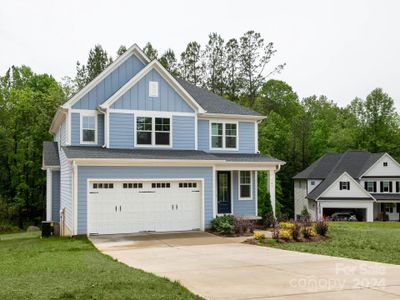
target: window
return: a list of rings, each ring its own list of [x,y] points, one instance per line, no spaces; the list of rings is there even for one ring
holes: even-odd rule
[[[170,118],[146,117],[136,117],[136,145],[162,146],[170,146]]]
[[[150,81],[149,84],[149,97],[159,97],[159,93],[158,82],[156,81]]]
[[[211,123],[211,149],[237,149],[237,123]]]
[[[96,143],[96,120],[95,116],[88,116],[82,115],[81,122],[81,143]]]
[[[249,171],[240,171],[239,178],[239,199],[242,200],[246,199],[250,199],[252,198],[251,183],[251,172]]]
[[[197,188],[197,183],[195,182],[180,182],[179,184],[179,188]]]
[[[369,192],[376,192],[376,182],[370,181],[366,181],[365,184],[365,189]]]
[[[340,184],[340,190],[350,190],[350,182],[348,181],[341,181]]]
[[[380,183],[381,191],[379,192],[387,193],[392,192],[392,182],[388,181],[383,181]]]
[[[383,166],[386,167],[388,166],[388,162],[383,162]]]
[[[315,181],[312,180],[311,183],[312,187],[313,186],[315,185]]]
[[[143,183],[123,183],[123,188],[126,189],[142,189],[143,187]]]
[[[94,183],[93,185],[93,189],[112,189],[114,188],[114,184],[112,183]]]
[[[156,183],[152,183],[152,188],[170,188],[170,184],[169,182],[165,183],[167,182],[160,182]]]
[[[394,211],[394,204],[390,203],[388,203],[385,205],[385,209],[386,213],[393,213]]]

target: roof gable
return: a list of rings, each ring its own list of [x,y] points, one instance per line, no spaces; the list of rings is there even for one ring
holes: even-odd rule
[[[400,166],[398,162],[388,154],[387,153],[381,154],[383,153],[380,153],[376,155],[375,159],[371,165],[370,163],[369,168],[367,168],[361,175],[360,173],[360,177],[387,176],[400,176]],[[387,166],[383,166],[383,162],[387,162]]]
[[[110,107],[114,109],[144,110],[155,111],[166,111],[189,112],[193,112],[193,109],[160,74],[157,70],[153,68],[114,102]],[[151,81],[158,82],[158,97],[149,97],[149,84]]]
[[[118,89],[148,63],[149,63],[149,59],[135,43],[125,53],[120,56],[94,79],[77,93],[62,106],[64,108],[86,108],[95,109],[98,104],[103,102],[113,94]],[[74,105],[82,99],[83,103]]]

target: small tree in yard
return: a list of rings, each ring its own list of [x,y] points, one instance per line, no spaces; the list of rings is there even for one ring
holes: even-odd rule
[[[304,206],[302,211],[301,212],[301,219],[302,221],[306,221],[306,222],[310,220],[310,214],[306,206]]]

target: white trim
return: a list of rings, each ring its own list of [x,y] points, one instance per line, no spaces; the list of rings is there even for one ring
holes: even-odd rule
[[[160,148],[169,149],[173,147],[173,120],[172,116],[148,115],[147,116],[145,112],[144,114],[139,114],[141,115],[134,114],[134,147],[137,148]],[[151,143],[151,145],[149,145],[137,144],[137,117],[147,117],[152,118]],[[169,141],[169,145],[156,145],[155,142],[156,131],[155,128],[155,118],[168,118],[170,121]]]
[[[195,150],[198,150],[198,118],[196,113],[195,118]]]
[[[46,198],[46,221],[52,221],[52,180],[52,170],[49,168],[47,168],[47,176],[46,181],[47,185]]]
[[[209,123],[209,150],[212,151],[230,151],[235,152],[239,151],[239,123],[238,121],[218,120],[210,120]],[[226,148],[226,137],[225,130],[226,124],[236,124],[236,147],[234,148]],[[212,124],[222,124],[222,147],[220,148],[213,148],[212,145]]]
[[[145,64],[150,62],[150,61],[140,48],[135,44],[128,48],[124,54],[120,55],[117,59],[104,70],[95,78],[88,84],[84,87],[70,99],[61,107],[66,108],[70,108],[84,96],[88,92],[91,90],[104,79],[116,69],[132,55],[134,54],[141,62]]]
[[[253,122],[258,120],[259,121],[266,119],[266,116],[257,116],[249,115],[229,114],[209,113],[200,113],[199,111],[198,117],[199,115],[199,119],[206,119],[208,120],[213,118],[222,119],[227,119],[245,121],[251,121]]]
[[[112,104],[116,101],[153,69],[156,69],[163,79],[165,79],[171,86],[187,103],[194,111],[201,113],[206,112],[194,99],[176,80],[157,60],[153,60],[133,77],[123,86],[115,93],[103,103],[100,106],[104,108],[110,108]]]
[[[231,197],[231,215],[234,215],[234,206],[233,189],[234,185],[233,184],[233,172],[235,171],[231,170],[230,173],[231,183],[230,181],[231,187],[230,185]]]
[[[181,181],[197,181],[201,182],[202,191],[201,192],[201,219],[200,230],[203,231],[205,230],[205,189],[204,178],[88,178],[86,182],[87,187],[86,196],[87,207],[86,216],[86,234],[89,235],[89,219],[90,203],[89,199],[90,185],[91,182],[98,181],[122,182],[127,181],[143,181],[147,182],[152,181],[172,181],[176,182]]]
[[[260,122],[254,122],[255,134],[254,132],[255,142],[255,153],[259,153],[258,137],[258,123]]]
[[[238,200],[241,201],[246,201],[253,200],[253,175],[251,170],[239,170],[238,173]],[[250,174],[250,196],[248,197],[241,197],[240,194],[241,185],[240,180],[240,173],[242,172],[249,172]]]
[[[258,171],[254,171],[255,181],[255,216],[258,216]]]
[[[387,153],[384,153],[376,162],[361,175],[359,176],[359,180],[360,179],[372,169],[379,163],[381,162],[384,157],[388,157],[390,159],[395,162],[395,163],[400,169],[400,164],[391,156]],[[377,177],[379,177],[378,175]]]
[[[214,218],[217,216],[230,215],[234,215],[233,208],[234,210],[233,201],[233,171],[235,170],[218,170],[214,172],[215,176],[215,193],[214,193],[216,197],[215,202],[215,206],[216,210]],[[231,208],[231,212],[229,213],[218,213],[218,172],[229,172],[230,174],[230,190]]]
[[[111,113],[117,113],[134,114],[138,114],[148,116],[166,116],[170,117],[175,116],[189,116],[193,117],[197,115],[194,113],[177,112],[167,111],[159,111],[139,110],[121,109],[117,109],[111,108],[106,110]]]
[[[80,112],[80,144],[85,145],[97,145],[98,141],[98,113],[97,111],[89,110],[88,111],[82,112]],[[88,141],[83,141],[83,131],[82,133],[83,127],[83,117],[94,117],[95,123],[95,138],[94,142]]]
[[[363,193],[369,197],[372,197],[373,200],[371,201],[376,201],[376,199],[370,193],[366,191],[364,187],[363,187],[350,175],[345,171],[342,174],[337,177],[335,181],[324,190],[315,200],[315,201],[319,201],[319,198],[324,196],[323,195],[323,194],[339,181],[344,176],[342,175],[346,175],[348,176],[350,181],[362,190]]]
[[[66,118],[67,122],[67,145],[72,145],[72,123],[71,118],[72,120],[72,115],[70,110],[68,110]]]
[[[77,235],[78,233],[78,170],[76,162],[73,162],[72,165],[72,187],[73,191],[72,195],[73,223],[73,230],[72,228],[73,235]]]

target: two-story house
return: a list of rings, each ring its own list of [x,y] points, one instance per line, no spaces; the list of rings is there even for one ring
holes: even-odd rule
[[[150,61],[138,46],[133,45],[92,81],[58,109],[50,128],[55,141],[44,143],[43,168],[47,173],[47,220],[59,221],[63,235],[126,233],[148,231],[160,231],[205,230],[216,215],[231,214],[239,216],[257,216],[257,171],[268,171],[268,184],[272,204],[275,208],[275,174],[284,162],[258,153],[258,124],[265,117],[253,111],[173,76],[156,60]]]
[[[399,221],[400,205],[400,164],[387,153],[371,153],[364,151],[348,151],[340,154],[326,154],[294,177],[295,216],[299,216],[305,206],[313,220],[331,216],[333,213],[346,211],[354,213],[359,221],[370,221],[378,220]]]

